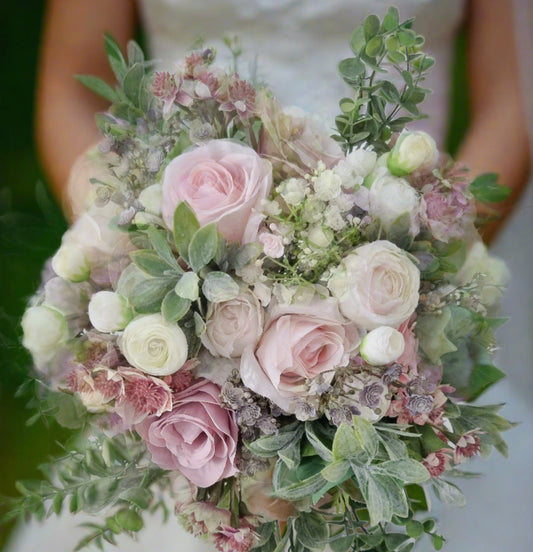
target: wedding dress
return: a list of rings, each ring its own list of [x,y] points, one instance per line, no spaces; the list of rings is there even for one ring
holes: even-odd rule
[[[339,99],[347,92],[336,71],[338,60],[351,55],[348,45],[351,32],[368,13],[383,14],[391,1],[380,0],[140,0],[139,7],[153,57],[163,66],[172,66],[173,61],[181,58],[200,35],[206,44],[216,46],[221,61],[231,58],[220,40],[225,32],[233,32],[241,37],[245,51],[240,67],[241,76],[255,75],[269,84],[284,105],[295,105],[321,116],[332,126]],[[447,552],[479,551],[492,552],[508,550],[511,542],[514,550],[530,550],[533,537],[530,520],[533,490],[530,468],[533,446],[524,429],[518,428],[509,433],[510,461],[493,455],[489,461],[478,461],[467,468],[488,473],[483,480],[460,482],[465,491],[468,506],[463,511],[440,507],[434,499],[441,530],[448,537]],[[531,185],[516,214],[500,238],[495,250],[507,260],[514,278],[502,307],[513,319],[499,334],[503,349],[499,363],[509,374],[509,379],[484,398],[485,402],[509,402],[505,414],[514,420],[528,421],[533,415],[531,396],[533,371],[528,370],[533,353],[530,335],[533,312],[528,276],[532,256],[523,253],[531,251],[530,238],[533,233],[533,190]],[[446,135],[453,37],[464,16],[466,0],[395,0],[402,18],[416,17],[415,28],[426,37],[426,50],[436,57],[437,63],[425,85],[434,91],[424,108],[431,117],[416,124],[431,133],[441,145]],[[53,518],[41,526],[35,523],[17,529],[6,552],[70,552],[84,532],[76,526],[87,519],[65,515],[58,520]],[[211,552],[213,547],[188,535],[172,518],[167,525],[151,518],[136,543],[127,538],[119,538],[118,552]]]

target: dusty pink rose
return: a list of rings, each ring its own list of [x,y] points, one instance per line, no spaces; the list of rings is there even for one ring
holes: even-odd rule
[[[232,412],[223,408],[219,403],[220,387],[206,380],[202,380],[174,396],[173,411],[164,413],[159,417],[149,417],[135,428],[145,441],[155,463],[164,469],[179,471],[199,487],[209,487],[218,481],[236,474],[235,459],[238,435],[238,429]]]
[[[241,359],[240,374],[245,385],[259,394],[268,398],[287,412],[294,412],[296,398],[306,396],[306,381],[323,373],[325,382],[331,382],[335,368],[346,365],[349,359],[349,353],[359,345],[360,339],[355,326],[347,326],[334,300],[316,298],[307,304],[273,305],[269,310],[263,335],[257,347],[249,347],[244,350]]]
[[[260,210],[261,200],[267,198],[272,184],[272,170],[270,162],[263,159],[251,148],[228,140],[214,140],[206,144],[173,159],[165,170],[162,187],[163,200],[162,211],[163,217],[168,227],[172,229],[174,212],[179,202],[186,202],[194,211],[201,225],[216,222],[219,232],[229,241],[250,242],[255,240],[262,217]]]

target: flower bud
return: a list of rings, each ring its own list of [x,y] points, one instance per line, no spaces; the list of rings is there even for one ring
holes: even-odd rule
[[[74,282],[82,282],[89,279],[91,267],[83,249],[75,245],[62,245],[55,254],[52,259],[52,267],[55,273],[62,278]]]
[[[386,365],[398,359],[402,354],[405,347],[405,343],[403,335],[396,329],[386,326],[381,326],[372,330],[364,337],[360,346],[360,353],[363,359],[369,364],[375,366]]]
[[[404,132],[400,135],[387,160],[387,166],[390,172],[396,176],[404,176],[418,169],[429,170],[435,165],[438,155],[438,151],[435,142],[431,136],[424,132],[419,131],[417,132]]]
[[[108,291],[101,291],[93,294],[88,306],[88,312],[91,323],[99,332],[110,333],[124,329],[131,320],[133,316],[133,312],[126,298],[116,292]]]
[[[162,188],[161,184],[154,184],[142,190],[139,195],[138,200],[144,207],[147,212],[151,214],[159,216],[161,215],[162,196]]]

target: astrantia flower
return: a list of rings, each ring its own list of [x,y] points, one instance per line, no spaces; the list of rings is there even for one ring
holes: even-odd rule
[[[475,433],[479,433],[479,429],[474,429],[463,434],[456,443],[456,447],[454,451],[454,461],[457,465],[466,459],[478,454],[481,452],[481,444],[480,439]]]
[[[156,72],[152,86],[152,92],[156,98],[160,99],[163,103],[163,112],[164,116],[168,115],[175,101],[178,94],[178,86],[176,83],[175,75],[165,71],[160,72]]]
[[[255,106],[256,91],[254,87],[247,81],[235,78],[228,88],[225,101],[220,106],[220,111],[236,111],[241,118],[247,118],[253,114]]]
[[[251,526],[243,526],[236,528],[228,525],[220,527],[214,535],[214,542],[217,549],[221,552],[248,552],[259,539],[259,536],[256,534]]]
[[[452,449],[447,448],[443,448],[438,451],[429,453],[423,460],[422,463],[426,468],[429,472],[430,476],[435,478],[440,476],[445,471],[450,468],[451,461]]]
[[[72,391],[79,394],[80,399],[89,412],[97,413],[111,410],[110,402],[121,396],[123,392],[123,384],[122,379],[115,370],[111,370],[104,366],[102,366],[93,370],[89,370],[82,365],[78,365],[69,373],[66,379],[67,387]]]
[[[219,508],[208,502],[198,502],[189,503],[179,507],[177,511],[178,520],[186,530],[195,536],[203,536],[212,534],[218,529],[231,523],[231,513],[227,510]]]

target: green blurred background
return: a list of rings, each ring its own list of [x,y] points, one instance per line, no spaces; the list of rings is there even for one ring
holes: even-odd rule
[[[16,492],[14,484],[17,479],[38,477],[37,465],[58,449],[55,441],[65,437],[65,432],[55,427],[48,428],[40,421],[29,427],[25,424],[32,412],[26,408],[29,396],[16,397],[17,390],[29,375],[30,359],[20,345],[20,319],[28,299],[39,284],[41,268],[44,262],[57,248],[66,224],[57,206],[46,191],[45,182],[39,166],[33,138],[33,127],[35,80],[42,21],[45,2],[40,0],[24,0],[23,2],[5,1],[0,3],[0,288],[0,495],[12,495]],[[448,148],[454,151],[467,125],[467,110],[465,94],[464,38],[459,36],[454,76],[453,114]],[[11,526],[0,526],[0,551],[3,547]]]

